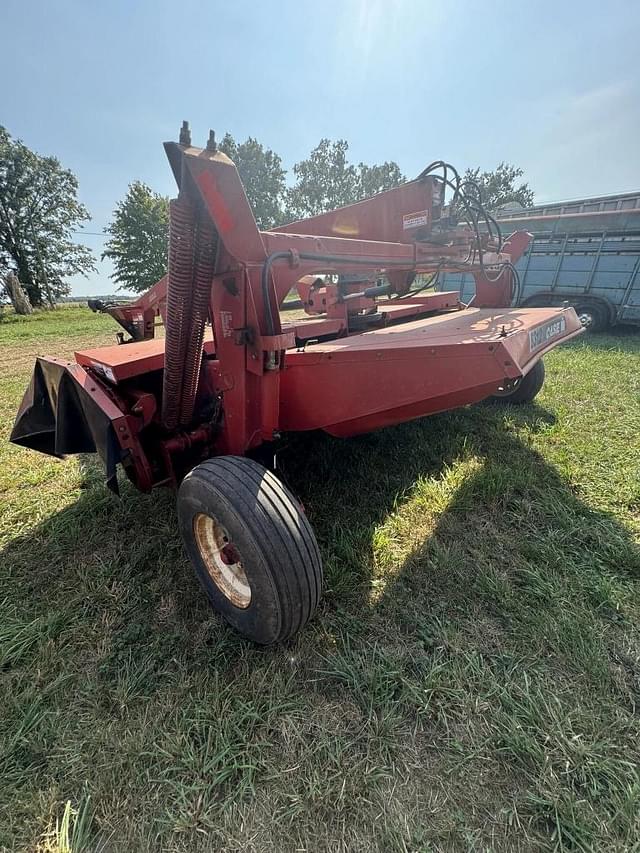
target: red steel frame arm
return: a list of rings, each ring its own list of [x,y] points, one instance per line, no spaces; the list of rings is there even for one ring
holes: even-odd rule
[[[342,237],[374,241],[410,243],[429,233],[435,220],[439,219],[441,208],[441,188],[435,188],[435,178],[426,177],[411,181],[356,203],[322,214],[314,216],[272,229],[273,232]]]
[[[224,154],[167,143],[165,147],[180,185],[187,179],[199,195],[215,225],[229,257],[249,269],[258,264],[263,270],[262,287],[256,288],[253,278],[251,286],[263,335],[277,335],[281,332],[277,308],[296,281],[305,275],[360,270],[364,272],[456,270],[468,259],[471,231],[459,229],[451,233],[445,242],[414,241],[432,221],[433,178],[411,182],[354,205],[268,232],[259,232],[236,168]],[[388,233],[402,241],[293,233],[293,227],[303,230],[319,227],[326,231],[341,232],[346,216],[359,223],[357,230],[365,235]],[[484,254],[485,267],[512,259],[507,255]],[[418,211],[411,211],[411,206],[419,202],[425,204],[423,225],[416,225]],[[502,299],[504,294],[493,293],[493,299]],[[469,262],[468,269],[473,272],[473,264]],[[403,218],[409,215],[408,226]]]

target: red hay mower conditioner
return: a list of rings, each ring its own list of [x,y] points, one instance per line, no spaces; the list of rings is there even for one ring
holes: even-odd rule
[[[275,476],[249,456],[261,445],[291,431],[322,430],[345,438],[495,396],[517,403],[532,400],[545,378],[541,356],[557,344],[578,334],[582,329],[573,308],[509,308],[518,283],[513,264],[527,248],[530,235],[518,231],[503,241],[496,223],[483,207],[478,189],[443,161],[431,165],[415,180],[355,204],[260,233],[234,163],[217,149],[213,132],[205,149],[193,148],[186,122],[177,143],[164,144],[180,192],[171,205],[168,274],[136,307],[108,309],[133,337],[128,343],[76,352],[75,362],[39,356],[10,440],[53,456],[96,451],[104,462],[108,486],[117,491],[117,464],[142,492],[163,484],[177,487],[178,520],[187,552],[212,603],[239,632],[262,644],[291,637],[308,621],[318,602],[322,584],[321,560],[314,534],[298,502]],[[472,272],[477,287],[471,304],[460,304],[458,292],[425,292],[439,270]],[[297,290],[307,317],[284,323],[280,308],[291,290]],[[166,338],[153,338],[153,319],[158,310],[165,319]]]

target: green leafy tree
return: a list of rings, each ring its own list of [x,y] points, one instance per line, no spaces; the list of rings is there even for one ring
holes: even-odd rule
[[[77,200],[78,181],[71,171],[63,168],[57,158],[41,156],[30,150],[22,141],[12,138],[5,128],[0,125],[0,275],[14,271],[32,306],[53,305],[57,299],[70,291],[68,278],[77,274],[85,274],[95,268],[93,256],[88,248],[72,241],[72,234],[80,224],[90,219],[87,209]]]
[[[501,162],[495,170],[481,172],[479,168],[466,170],[464,179],[475,181],[481,189],[482,199],[488,210],[494,212],[506,204],[516,202],[526,208],[532,206],[534,199],[534,193],[526,182],[516,183],[524,175],[523,170],[505,162]]]
[[[287,210],[289,217],[296,219],[308,217],[351,203],[357,196],[358,173],[356,167],[347,162],[348,143],[344,140],[331,141],[325,137],[319,143],[307,159],[295,164],[293,170],[296,180],[295,185],[289,189],[287,196]]]
[[[117,205],[111,223],[106,230],[109,237],[101,257],[110,259],[115,266],[111,278],[119,284],[119,289],[143,293],[166,273],[168,248],[169,213],[168,198],[154,192],[144,183],[137,181],[131,184],[124,199]],[[282,204],[285,186],[284,181],[285,173],[279,156],[253,138],[239,144],[227,133],[218,147],[236,163],[259,226],[265,230],[282,220]]]
[[[266,148],[254,138],[250,136],[244,143],[237,143],[231,135],[227,132],[219,146],[220,150],[233,160],[239,173],[259,227],[264,230],[282,222],[283,216],[282,208],[285,192],[285,171],[280,157],[270,149]]]
[[[355,202],[401,183],[405,180],[397,164],[393,162],[372,166],[360,163],[357,167],[347,161],[348,143],[344,140],[332,141],[324,137],[311,153],[309,158],[294,165],[293,170],[297,182],[287,193],[287,214],[290,219],[304,218]]]
[[[358,165],[358,181],[357,190],[358,200],[369,197],[404,183],[406,179],[401,172],[398,164],[392,161],[385,161],[383,164],[371,166],[361,163]]]
[[[118,283],[120,289],[137,292],[145,292],[166,273],[167,264],[169,215],[169,198],[153,192],[144,182],[136,181],[129,185],[126,196],[116,207],[112,221],[105,231],[109,236],[101,257],[113,261],[114,269],[111,278]]]

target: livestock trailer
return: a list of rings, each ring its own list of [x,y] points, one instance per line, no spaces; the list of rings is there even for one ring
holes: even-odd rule
[[[498,219],[503,230],[525,230],[533,235],[527,250],[516,264],[521,284],[514,296],[513,305],[529,307],[552,306],[567,303],[576,309],[583,326],[598,331],[619,323],[640,325],[640,194],[627,194],[538,207],[527,210],[502,212]],[[474,292],[473,276],[449,271],[441,277],[439,285],[445,290],[458,289],[464,302],[470,302]]]

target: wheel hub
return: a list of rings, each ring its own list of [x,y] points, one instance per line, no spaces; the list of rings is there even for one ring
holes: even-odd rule
[[[207,571],[213,581],[226,598],[238,608],[246,609],[251,601],[251,589],[244,568],[239,550],[232,541],[226,529],[214,518],[203,513],[197,513],[193,521],[194,536]]]
[[[584,310],[579,313],[578,318],[583,328],[587,329],[591,327],[594,323],[594,319],[593,315],[588,311]]]
[[[499,397],[507,397],[514,393],[519,386],[521,382],[521,378],[519,377],[514,380],[510,382],[505,382],[494,392],[492,396]]]

